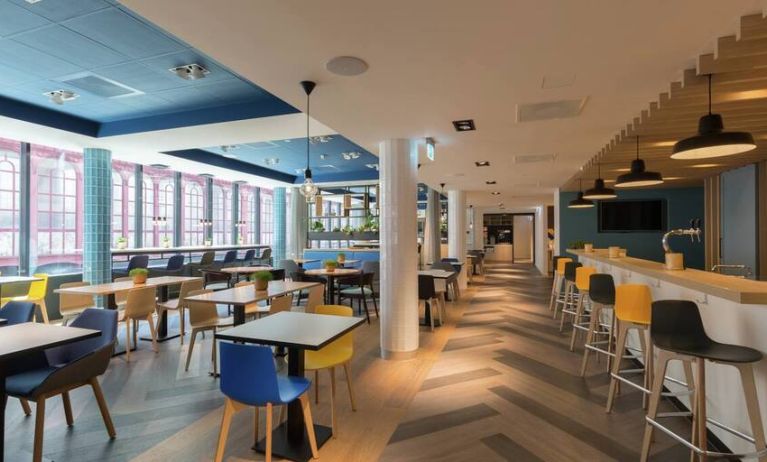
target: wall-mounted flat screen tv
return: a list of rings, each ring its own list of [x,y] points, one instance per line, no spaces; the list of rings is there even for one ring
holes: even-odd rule
[[[603,233],[628,232],[665,232],[667,228],[667,212],[666,199],[654,199],[652,200],[630,200],[602,201],[598,202],[598,232]]]

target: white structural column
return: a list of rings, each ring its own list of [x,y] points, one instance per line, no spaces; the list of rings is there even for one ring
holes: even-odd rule
[[[464,270],[459,277],[459,286],[463,288],[467,287],[466,268],[466,233],[467,229],[466,218],[466,195],[464,191],[456,190],[448,190],[448,257],[457,259],[463,263]]]
[[[302,258],[306,243],[308,228],[308,208],[305,197],[301,195],[298,188],[292,188],[291,195],[291,203],[290,212],[291,216],[289,222],[291,232],[289,241],[287,244],[287,256],[289,259]]]
[[[431,188],[427,188],[427,203],[424,233],[424,243],[422,251],[424,257],[422,261],[426,264],[440,261],[441,257],[440,208],[440,197],[439,192]]]
[[[384,359],[406,359],[414,357],[418,349],[419,323],[417,281],[417,146],[408,139],[393,139],[380,142],[379,159],[381,200],[380,213],[381,317],[381,354]]]

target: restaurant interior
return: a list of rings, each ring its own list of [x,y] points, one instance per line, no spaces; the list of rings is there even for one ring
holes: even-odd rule
[[[269,0],[0,0],[0,461],[210,461],[459,462],[662,461],[767,460],[767,143],[767,4],[762,0],[690,0],[631,2],[524,0],[384,2]]]

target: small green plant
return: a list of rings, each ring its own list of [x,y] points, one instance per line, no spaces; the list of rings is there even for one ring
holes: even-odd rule
[[[269,271],[260,271],[253,273],[250,277],[251,282],[252,281],[257,281],[268,282],[273,280],[273,274]]]
[[[341,231],[345,234],[350,235],[352,235],[354,232],[355,231],[353,227],[349,225],[347,225],[343,227]]]
[[[323,264],[325,268],[332,268],[334,269],[338,267],[338,263],[336,260],[328,259],[323,261]]]
[[[568,248],[573,249],[583,249],[585,246],[586,242],[582,240],[572,241],[568,246]]]
[[[345,259],[346,255],[345,252],[340,252],[337,254],[337,258],[340,259]]]
[[[320,221],[314,221],[312,224],[311,230],[314,232],[324,232],[325,228],[322,222]]]
[[[120,244],[123,243],[127,243],[127,238],[123,236],[119,236],[116,240],[116,243]]]
[[[332,232],[341,232],[341,228],[337,226],[332,229]]]
[[[129,275],[130,277],[141,276],[145,276],[149,274],[149,273],[148,269],[142,268],[135,268],[129,271]]]

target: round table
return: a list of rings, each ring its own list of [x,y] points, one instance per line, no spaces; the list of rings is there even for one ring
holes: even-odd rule
[[[304,271],[306,275],[323,277],[327,280],[328,284],[327,290],[326,303],[331,304],[335,304],[335,279],[338,277],[345,277],[362,274],[360,269],[342,268],[337,268],[333,271],[328,271],[323,268],[321,269],[313,269]]]

